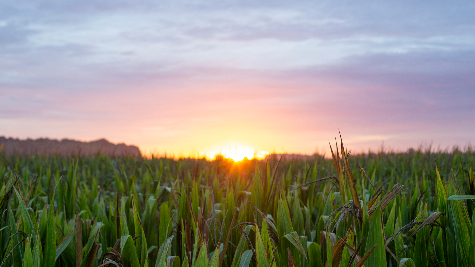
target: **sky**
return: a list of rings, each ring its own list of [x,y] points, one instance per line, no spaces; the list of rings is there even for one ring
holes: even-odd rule
[[[18,1],[0,1],[0,136],[19,138],[66,138],[87,141],[105,138],[112,142],[138,145],[143,153],[167,154],[177,156],[212,155],[221,151],[246,147],[258,153],[328,153],[328,142],[333,144],[340,130],[346,147],[355,153],[385,149],[403,151],[411,147],[428,146],[444,149],[472,144],[475,139],[475,1],[146,1],[109,0],[105,1]]]

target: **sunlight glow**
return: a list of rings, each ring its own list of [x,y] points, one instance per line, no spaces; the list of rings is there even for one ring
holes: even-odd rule
[[[221,155],[236,162],[242,161],[244,158],[251,159],[255,158],[262,159],[270,153],[266,151],[259,151],[259,152],[255,149],[251,147],[239,144],[234,145],[230,146],[216,150],[206,153],[207,158],[211,159],[217,156],[217,155]]]

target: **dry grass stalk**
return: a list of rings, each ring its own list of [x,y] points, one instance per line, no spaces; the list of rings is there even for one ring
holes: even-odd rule
[[[82,223],[83,223],[80,217],[78,216],[77,215],[75,223],[76,233],[76,267],[80,267],[82,262],[82,246],[83,248],[82,239]]]
[[[96,258],[100,245],[100,243],[96,241],[94,241],[93,245],[90,251],[87,256],[86,263],[86,267],[92,267]]]
[[[289,249],[290,248],[287,248],[288,254],[288,266],[291,267],[296,267],[296,265],[292,255]]]

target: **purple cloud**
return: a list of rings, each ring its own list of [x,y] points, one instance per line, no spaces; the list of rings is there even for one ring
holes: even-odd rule
[[[340,127],[349,138],[349,143],[361,148],[379,146],[383,140],[397,147],[405,147],[429,140],[445,145],[472,142],[475,89],[474,17],[475,5],[467,0],[434,5],[433,1],[385,3],[371,1],[361,4],[345,1],[328,3],[275,1],[271,3],[260,3],[253,1],[200,1],[189,4],[145,1],[139,2],[121,1],[41,2],[19,1],[14,4],[0,3],[0,121],[1,135],[28,137],[48,136],[61,138],[96,139],[104,136],[114,141],[134,142],[145,148],[187,153],[185,143],[194,149],[218,139],[231,138],[259,142],[269,150],[280,149],[283,143],[288,152],[312,152],[316,145],[323,148]]]

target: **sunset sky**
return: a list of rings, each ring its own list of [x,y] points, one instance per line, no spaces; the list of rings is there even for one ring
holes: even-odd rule
[[[303,153],[325,152],[340,130],[347,148],[355,152],[378,150],[382,144],[389,149],[400,150],[429,144],[443,149],[475,143],[475,1],[292,1],[22,1],[0,2],[0,136],[19,138],[66,138],[87,141],[105,138],[114,143],[136,144],[145,153],[166,153],[176,155],[209,155],[244,145],[256,151]]]

